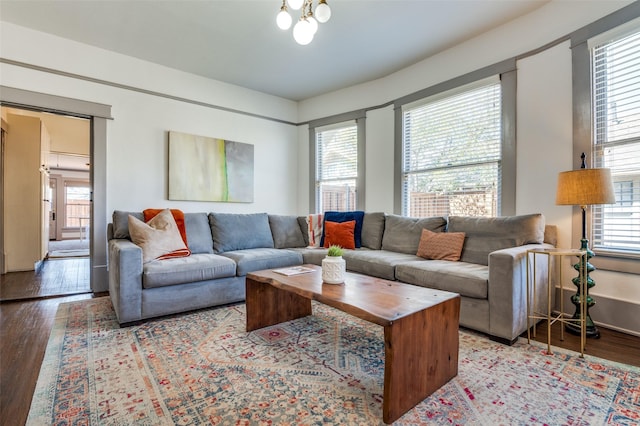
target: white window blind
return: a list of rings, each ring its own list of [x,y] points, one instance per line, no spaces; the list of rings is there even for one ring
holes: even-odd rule
[[[499,214],[501,163],[501,86],[499,82],[488,84],[414,107],[403,110],[403,214],[412,217],[423,217],[439,215],[494,216]]]
[[[357,123],[350,122],[316,130],[316,204],[318,212],[333,211],[350,211],[356,209],[356,189],[358,166],[357,158],[358,152],[358,144]]]
[[[594,166],[611,168],[616,194],[616,204],[599,206],[594,206],[591,227],[593,248],[602,250],[635,255],[640,254],[640,32],[636,32],[596,46],[592,49],[593,77],[594,138],[593,151]]]

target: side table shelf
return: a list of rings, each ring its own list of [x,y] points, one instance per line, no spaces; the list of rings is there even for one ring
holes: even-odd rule
[[[586,279],[587,251],[576,249],[532,249],[527,251],[527,287],[526,291],[527,305],[527,340],[530,344],[531,336],[531,328],[536,326],[536,320],[543,319],[547,320],[547,353],[551,355],[551,325],[557,322],[562,323],[571,323],[580,327],[581,332],[580,349],[581,357],[583,357],[586,339],[586,305],[587,287]],[[580,318],[566,318],[562,312],[563,302],[562,279],[562,259],[566,256],[581,258],[579,271],[580,286],[579,290],[580,302]],[[539,312],[535,311],[536,282],[536,258],[539,254],[547,257],[547,312]],[[551,260],[554,256],[559,259],[559,281],[561,285],[560,298],[560,312],[556,314],[552,312],[551,302],[552,298],[552,292],[555,288],[552,284],[551,275],[552,271]],[[561,340],[564,340],[564,327],[561,327]]]

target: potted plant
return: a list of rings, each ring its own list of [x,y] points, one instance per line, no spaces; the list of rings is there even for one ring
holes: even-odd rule
[[[324,283],[333,284],[340,284],[344,282],[346,270],[346,261],[342,258],[343,252],[342,247],[335,245],[331,245],[328,249],[326,257],[322,261],[322,277]]]

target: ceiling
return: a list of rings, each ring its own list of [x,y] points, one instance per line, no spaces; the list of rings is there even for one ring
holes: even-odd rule
[[[0,20],[49,33],[180,70],[296,101],[386,76],[502,24],[539,8],[550,0],[328,0],[332,13],[331,19],[320,27],[313,41],[308,46],[300,46],[294,41],[290,30],[282,31],[276,26],[275,17],[281,6],[281,0],[144,0],[129,1],[115,0],[30,0],[0,0]]]

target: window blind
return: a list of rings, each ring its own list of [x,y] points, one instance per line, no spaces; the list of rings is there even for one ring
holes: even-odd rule
[[[403,114],[403,215],[421,217],[439,215],[498,216],[501,167],[501,87],[499,82],[489,84],[460,93],[406,109]]]
[[[596,46],[592,50],[593,78],[592,85],[594,120],[593,157],[595,167],[605,167],[611,169],[616,195],[616,204],[598,206],[594,206],[592,211],[591,236],[593,248],[597,250],[640,255],[640,32],[636,32]]]
[[[358,145],[357,124],[350,122],[316,131],[316,205],[319,212],[332,211],[348,211],[356,209],[356,184],[358,168],[357,156],[358,152]]]

